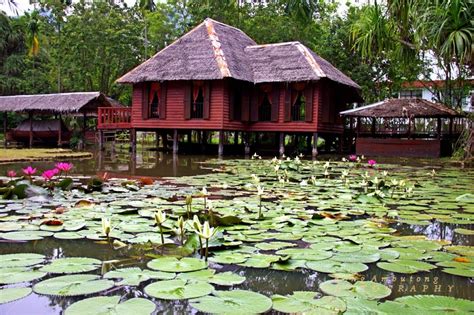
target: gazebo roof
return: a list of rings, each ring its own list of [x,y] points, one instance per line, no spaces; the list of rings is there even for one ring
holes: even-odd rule
[[[0,96],[0,112],[40,112],[61,113],[92,112],[96,111],[98,107],[118,107],[117,102],[112,100],[99,92],[77,92],[73,93],[42,94],[30,95]]]
[[[462,117],[463,115],[445,105],[439,103],[435,103],[424,99],[414,98],[401,98],[399,99],[389,99],[372,104],[353,109],[340,112],[340,116],[353,117],[364,117],[387,118],[437,118]]]

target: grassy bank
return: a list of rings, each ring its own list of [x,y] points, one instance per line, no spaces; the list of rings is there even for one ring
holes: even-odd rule
[[[70,159],[89,158],[93,155],[89,152],[76,152],[71,150],[65,149],[46,149],[0,149],[0,163],[18,162],[27,161],[44,161],[60,159]]]

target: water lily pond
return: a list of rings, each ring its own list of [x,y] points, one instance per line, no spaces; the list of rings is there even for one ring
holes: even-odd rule
[[[195,175],[164,177],[155,180],[139,177],[146,175],[146,171],[132,178],[93,178],[49,173],[50,178],[32,175],[31,184],[28,177],[2,177],[1,189],[5,199],[0,200],[0,314],[174,314],[195,313],[244,314],[268,313],[341,314],[433,314],[474,312],[474,170],[435,166],[413,166],[372,162],[355,157],[330,161],[308,161],[297,158],[269,160],[255,156],[251,159],[188,161]],[[20,166],[16,165],[17,176],[22,172]]]

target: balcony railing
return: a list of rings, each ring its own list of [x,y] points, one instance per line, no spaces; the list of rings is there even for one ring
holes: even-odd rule
[[[98,129],[124,129],[131,128],[131,108],[124,108],[102,107],[98,107]]]

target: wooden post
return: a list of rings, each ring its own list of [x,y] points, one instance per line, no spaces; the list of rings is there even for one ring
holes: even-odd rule
[[[159,149],[160,138],[159,131],[155,131],[155,139],[156,143],[155,144],[157,152]]]
[[[250,136],[248,132],[246,132],[244,138],[244,152],[247,157],[250,153]]]
[[[282,131],[280,134],[279,132],[279,155],[282,156],[284,155],[285,149],[284,144],[285,146],[285,135]]]
[[[450,138],[452,137],[453,129],[453,119],[454,118],[450,117],[449,124],[449,134]]]
[[[32,148],[33,144],[33,125],[32,114],[31,112],[27,113],[29,114],[29,148]]]
[[[6,150],[7,146],[7,121],[8,117],[7,116],[7,112],[4,112],[3,117],[3,125],[4,141],[4,147]]]
[[[437,139],[439,140],[441,139],[442,127],[442,122],[441,118],[438,118],[437,121]]]
[[[62,126],[61,121],[62,123],[62,118],[61,114],[59,114],[58,121],[59,126],[58,133],[58,147],[61,147],[62,143]]]
[[[408,139],[412,138],[411,137],[411,117],[409,117],[408,124]]]
[[[315,158],[318,154],[317,146],[318,140],[318,133],[316,132],[313,133],[312,150],[312,157]]]
[[[237,146],[238,145],[239,135],[238,131],[235,131],[234,133],[234,137],[233,144]]]
[[[372,138],[375,138],[376,124],[376,118],[374,117],[372,117],[372,121],[371,132]]]
[[[131,146],[130,148],[133,155],[135,155],[136,151],[137,139],[137,134],[136,129],[132,129],[134,128],[130,129],[130,136]]]
[[[87,123],[87,115],[85,111],[83,114],[83,119],[82,134],[84,146],[85,146],[86,139]]]
[[[104,149],[104,133],[103,129],[100,129],[99,132],[99,151],[103,151]]]
[[[176,129],[174,129],[173,134],[173,154],[177,154],[178,152],[178,130]]]
[[[220,130],[218,136],[218,155],[220,158],[223,154],[224,150],[224,131],[222,130]]]

